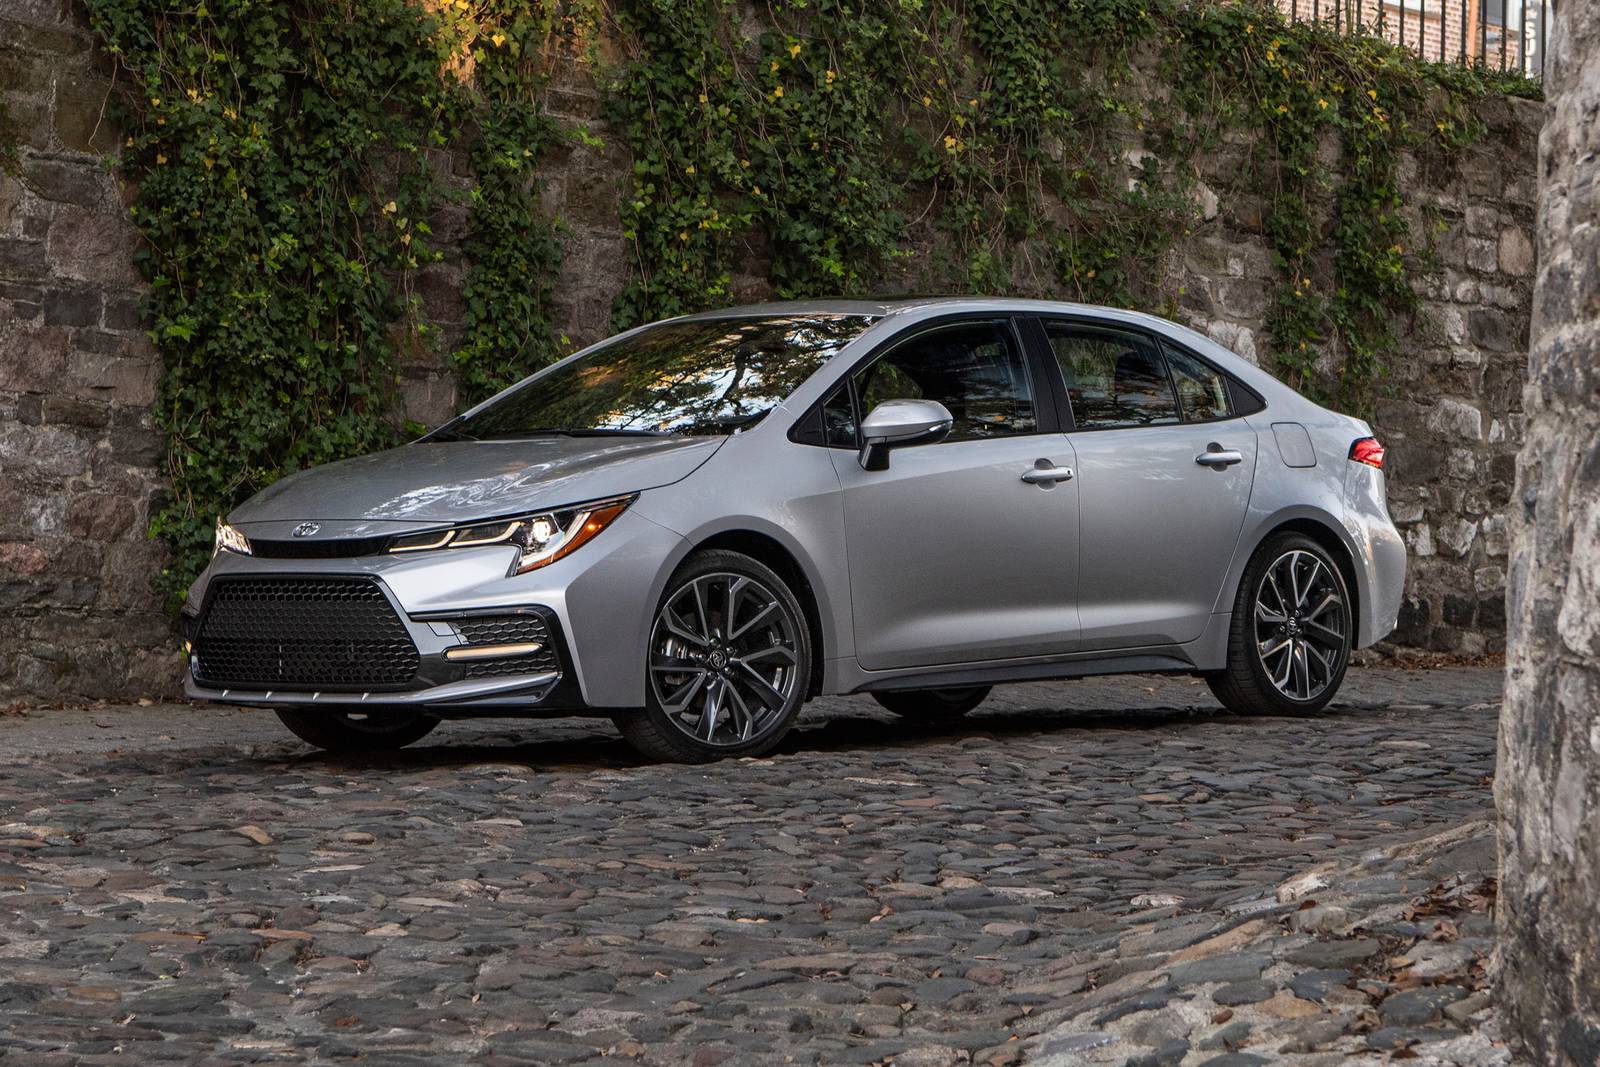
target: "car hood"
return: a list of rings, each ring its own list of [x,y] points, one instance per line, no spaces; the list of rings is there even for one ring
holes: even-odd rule
[[[365,456],[308,469],[283,478],[236,509],[228,518],[234,524],[319,522],[346,524],[373,532],[411,524],[433,525],[501,516],[588,501],[658,487],[683,479],[713,454],[726,437],[572,437],[548,436],[508,441],[420,442]]]

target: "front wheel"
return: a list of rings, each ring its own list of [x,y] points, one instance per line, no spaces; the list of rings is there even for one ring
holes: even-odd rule
[[[671,578],[659,604],[649,641],[645,709],[614,716],[618,729],[633,747],[650,759],[672,762],[703,763],[731,756],[754,756],[772,751],[789,730],[807,696],[813,659],[810,634],[802,607],[781,576],[754,558],[727,550],[709,550],[691,557]]]
[[[1300,534],[1284,533],[1269,539],[1258,550],[1244,572],[1231,620],[1226,669],[1205,675],[1212,692],[1223,705],[1235,713],[1285,715],[1310,713],[1322,709],[1336,694],[1343,679],[1353,645],[1355,617],[1346,582],[1337,564],[1319,544]]]
[[[897,690],[873,692],[872,697],[885,709],[902,717],[932,721],[949,721],[965,715],[984,701],[991,691],[992,686],[974,686],[970,687],[922,690]]]
[[[430,733],[440,720],[410,711],[343,712],[332,708],[277,709],[279,720],[299,738],[317,748],[340,754],[392,751],[413,743]]]

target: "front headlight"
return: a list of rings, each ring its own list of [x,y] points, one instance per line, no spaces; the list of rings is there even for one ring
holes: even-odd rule
[[[252,555],[252,550],[248,540],[243,533],[225,522],[218,521],[215,531],[213,557],[224,550],[243,555]]]
[[[636,497],[630,496],[580,505],[571,508],[398,537],[390,541],[388,552],[402,553],[508,544],[518,548],[519,556],[510,573],[519,574],[550,564],[574,551],[596,536],[615,520]]]

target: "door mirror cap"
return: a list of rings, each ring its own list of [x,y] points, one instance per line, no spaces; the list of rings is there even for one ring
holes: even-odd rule
[[[935,400],[897,399],[881,402],[863,419],[861,427],[862,445],[859,461],[863,469],[871,471],[888,469],[888,451],[897,448],[936,443],[948,435],[953,425],[953,417],[946,407]]]

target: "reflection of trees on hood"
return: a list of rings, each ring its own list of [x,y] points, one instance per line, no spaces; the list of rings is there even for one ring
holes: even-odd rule
[[[725,433],[759,420],[872,321],[869,317],[849,315],[810,315],[785,317],[694,320],[660,324],[614,342],[507,395],[459,428],[462,432],[479,437],[508,436],[540,429],[570,428],[657,431],[694,434]]]

